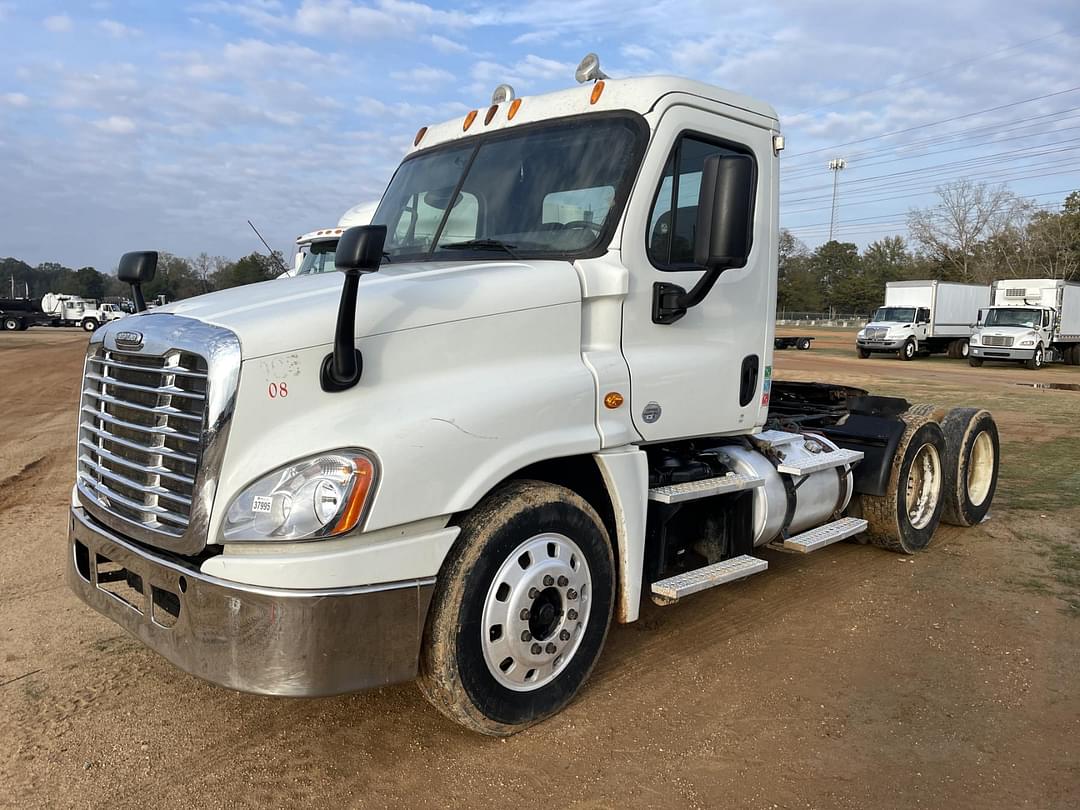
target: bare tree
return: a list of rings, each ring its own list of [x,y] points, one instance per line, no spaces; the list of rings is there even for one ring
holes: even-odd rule
[[[940,205],[923,209],[910,209],[908,216],[908,227],[912,236],[929,256],[952,267],[958,279],[964,281],[988,280],[994,274],[993,265],[979,261],[980,246],[1014,228],[1021,227],[1030,216],[1030,204],[1018,197],[1003,185],[994,187],[965,178],[940,186],[935,190],[940,200]]]

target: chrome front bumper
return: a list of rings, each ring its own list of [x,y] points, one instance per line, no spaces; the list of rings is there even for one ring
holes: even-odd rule
[[[245,692],[286,696],[320,696],[337,694],[409,680],[416,676],[420,643],[435,579],[320,591],[287,590],[244,585],[204,575],[195,567],[162,558],[117,536],[76,507],[71,511],[67,582],[82,600],[183,670],[219,685]]]
[[[977,346],[969,344],[970,356],[987,360],[1016,360],[1025,361],[1033,358],[1035,351],[1035,347],[1027,348],[1011,348],[991,346]]]
[[[896,339],[871,339],[857,338],[857,347],[872,352],[898,351],[906,343],[906,338]]]

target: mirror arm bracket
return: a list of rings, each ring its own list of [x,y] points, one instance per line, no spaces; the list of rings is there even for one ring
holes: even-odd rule
[[[672,324],[681,319],[689,309],[701,303],[711,290],[726,267],[716,266],[707,269],[688,293],[682,286],[665,282],[653,282],[653,293],[652,321],[657,324]]]

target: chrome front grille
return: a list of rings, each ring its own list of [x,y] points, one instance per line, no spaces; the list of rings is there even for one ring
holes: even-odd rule
[[[865,332],[865,338],[872,340],[882,340],[886,338],[888,332],[888,328],[867,328]]]
[[[88,347],[79,417],[77,481],[80,503],[99,521],[133,539],[182,553],[197,553],[205,546],[212,502],[238,382],[240,362],[239,344],[233,332],[164,313],[126,319],[123,328],[111,324],[95,332]],[[122,332],[125,342],[137,335],[142,347],[117,346],[116,339]]]
[[[1014,343],[1014,338],[1010,336],[988,336],[984,335],[981,339],[984,346],[1001,347],[1012,347]]]
[[[148,357],[101,348],[88,356],[80,418],[78,477],[104,507],[121,518],[166,535],[180,537],[188,527],[206,414],[207,366],[204,357],[188,352],[174,351],[164,356]]]

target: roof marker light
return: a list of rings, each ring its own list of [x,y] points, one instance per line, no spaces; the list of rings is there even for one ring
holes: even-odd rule
[[[490,124],[496,113],[498,109],[499,105],[497,104],[492,104],[489,108],[485,116],[484,122],[485,126]]]
[[[507,113],[508,120],[512,120],[516,115],[522,103],[522,98],[515,98],[511,103]]]
[[[425,125],[418,130],[414,139],[414,147],[419,145],[419,144],[426,134],[428,129]]]
[[[467,131],[473,123],[477,115],[478,111],[476,110],[471,110],[465,117],[463,124],[463,131]]]
[[[598,80],[593,87],[590,99],[590,104],[593,105],[597,103],[601,96],[605,88],[605,84],[603,80]]]

